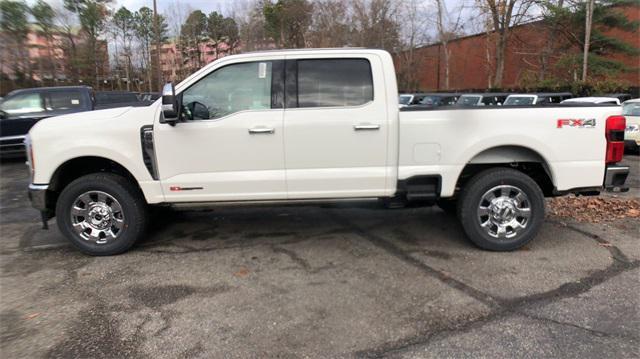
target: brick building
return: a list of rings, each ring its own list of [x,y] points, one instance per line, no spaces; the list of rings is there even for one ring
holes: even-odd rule
[[[488,33],[482,33],[449,41],[450,63],[449,90],[489,89],[494,73],[495,65],[495,35]],[[513,27],[506,51],[503,88],[519,88],[529,79],[538,78],[542,70],[542,51],[549,41],[554,41],[551,37],[549,29],[540,21]],[[433,91],[446,90],[445,81],[444,51],[440,42],[416,49],[413,54],[414,64],[412,70],[418,89],[400,89],[409,91],[414,90]],[[610,57],[625,64],[630,71],[619,74],[616,80],[626,81],[631,86],[640,86],[640,56],[628,56],[617,54]],[[548,58],[547,74],[559,75],[565,78],[573,74],[560,74],[554,66],[561,54],[557,43],[552,43],[552,53]],[[640,49],[640,34],[616,30],[608,33]],[[616,9],[623,12],[631,20],[640,21],[640,12],[638,7],[626,7]],[[396,65],[401,64],[403,60],[403,53],[395,55]],[[573,51],[579,52],[579,48]]]

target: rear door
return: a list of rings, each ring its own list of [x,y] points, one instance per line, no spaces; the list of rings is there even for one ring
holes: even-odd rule
[[[314,56],[309,54],[287,56],[286,71],[286,107],[284,116],[285,138],[285,159],[288,195],[289,199],[306,198],[374,197],[385,195],[387,146],[389,129],[382,62],[376,55],[355,54],[338,58],[328,55]]]

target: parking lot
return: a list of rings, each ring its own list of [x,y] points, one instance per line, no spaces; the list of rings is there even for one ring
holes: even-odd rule
[[[85,256],[68,246],[51,221],[51,230],[42,231],[37,212],[30,208],[26,195],[27,169],[21,161],[2,162],[0,177],[0,265],[1,271],[0,352],[4,358],[67,357],[96,358],[150,357],[155,358],[272,357],[526,357],[627,358],[640,357],[640,235],[637,217],[594,223],[579,223],[567,218],[549,216],[538,238],[523,249],[509,254],[481,251],[467,241],[455,219],[435,207],[385,210],[376,206],[356,206],[228,208],[205,211],[157,213],[148,237],[124,255],[97,258]],[[638,196],[638,156],[629,156],[625,160],[633,166],[630,197]]]

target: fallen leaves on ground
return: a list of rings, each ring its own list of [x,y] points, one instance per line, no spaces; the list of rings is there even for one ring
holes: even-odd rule
[[[235,276],[241,278],[246,277],[249,273],[249,269],[245,267],[241,267],[238,271],[233,274]]]
[[[579,222],[587,222],[596,223],[626,218],[640,218],[640,200],[636,199],[609,198],[603,197],[580,197],[569,196],[565,197],[559,197],[549,200],[548,205],[549,213],[554,216],[561,217],[566,217]]]

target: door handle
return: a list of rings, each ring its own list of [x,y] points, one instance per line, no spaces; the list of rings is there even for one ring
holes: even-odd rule
[[[378,130],[380,129],[380,125],[370,124],[357,124],[359,125],[354,125],[353,127],[355,131],[372,130]]]
[[[251,128],[248,130],[249,134],[273,134],[275,131],[275,129],[273,128]]]

